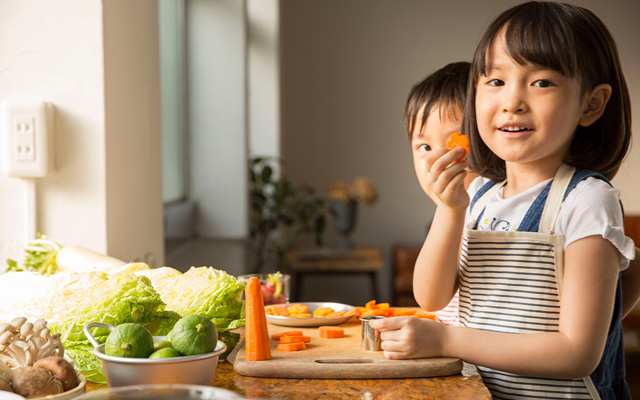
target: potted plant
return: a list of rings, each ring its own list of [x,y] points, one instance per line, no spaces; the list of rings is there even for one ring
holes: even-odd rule
[[[313,188],[305,184],[295,185],[288,180],[282,173],[276,174],[274,169],[281,165],[280,159],[272,157],[252,157],[249,161],[250,221],[250,239],[252,258],[250,269],[255,272],[272,272],[283,268],[283,260],[287,250],[306,240],[312,239],[316,246],[322,246],[322,237],[325,227],[325,207],[324,200],[316,195]]]

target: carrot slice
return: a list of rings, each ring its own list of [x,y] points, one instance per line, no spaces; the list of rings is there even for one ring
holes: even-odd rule
[[[374,309],[376,304],[376,302],[375,300],[371,300],[365,304],[365,308],[368,309]]]
[[[271,339],[275,340],[279,340],[283,336],[302,336],[303,334],[301,330],[296,330],[292,331],[287,331],[283,332],[275,333],[271,335]]]
[[[249,361],[258,361],[267,360],[272,359],[265,311],[264,301],[259,280],[257,277],[252,277],[247,281],[245,291],[245,359]]]
[[[337,312],[333,312],[326,315],[323,317],[331,318],[340,317],[345,315],[345,312],[343,311],[335,311]]]
[[[420,318],[424,318],[429,319],[436,320],[436,315],[435,313],[427,312],[421,311],[423,312],[418,312],[414,314],[415,317]]]
[[[287,307],[287,311],[291,314],[303,314],[308,313],[308,308],[306,305],[296,304],[291,304],[291,305]]]
[[[469,153],[469,140],[468,136],[461,134],[457,132],[453,132],[450,136],[445,146],[452,149],[458,146],[462,147],[464,151],[463,155],[459,157],[458,161],[464,159]]]
[[[291,314],[290,317],[295,318],[311,318],[312,316],[311,314],[307,313],[301,313],[297,314]]]
[[[321,326],[317,329],[319,329],[319,334],[321,338],[340,338],[344,337],[344,329],[332,326]]]
[[[292,343],[299,343],[297,342],[309,343],[312,339],[308,336],[298,335],[300,336],[284,336],[280,337],[279,341],[281,344]]]
[[[335,312],[334,311],[332,308],[328,307],[319,307],[313,311],[313,316],[316,317],[324,317],[331,313]]]
[[[277,349],[280,351],[295,351],[307,349],[305,343],[301,342],[297,342],[295,343],[282,343],[277,345]]]

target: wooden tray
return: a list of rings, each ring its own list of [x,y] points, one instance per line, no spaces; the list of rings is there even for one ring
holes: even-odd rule
[[[248,361],[244,359],[245,350],[243,344],[234,361],[234,369],[238,374],[256,377],[281,378],[357,379],[394,378],[410,378],[454,375],[460,373],[463,364],[461,360],[456,358],[440,358],[401,360],[389,360],[383,357],[383,351],[363,351],[361,343],[361,326],[358,319],[354,318],[339,326],[345,329],[345,337],[337,339],[325,339],[319,337],[318,328],[287,327],[268,324],[269,334],[300,329],[304,335],[311,337],[311,342],[307,344],[307,349],[293,352],[277,351],[277,341],[271,340],[272,359],[265,361]]]

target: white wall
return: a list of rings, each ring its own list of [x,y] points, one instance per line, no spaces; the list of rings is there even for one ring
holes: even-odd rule
[[[0,4],[0,100],[25,99],[50,101],[55,107],[55,135],[56,169],[52,174],[38,181],[38,229],[64,244],[76,244],[126,260],[146,257],[161,264],[163,256],[159,153],[160,149],[157,50],[157,7],[155,0],[136,1],[134,6],[126,0],[110,0],[104,3],[99,0],[3,0]],[[23,181],[0,174],[0,267],[7,256],[18,257],[22,244],[6,247],[23,239],[26,231],[21,223],[25,212]]]

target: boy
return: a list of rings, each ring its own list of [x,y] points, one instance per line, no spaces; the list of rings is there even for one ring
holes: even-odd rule
[[[458,62],[449,64],[430,75],[411,88],[405,107],[404,124],[411,145],[415,171],[420,185],[427,195],[432,196],[426,184],[425,166],[432,150],[444,148],[449,137],[452,133],[461,131],[463,108],[466,101],[466,95],[470,64],[466,62]],[[458,325],[458,297],[457,292],[447,307],[436,312],[438,320],[447,325]],[[469,172],[465,180],[465,188],[477,175]]]

